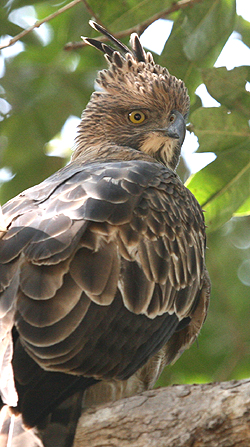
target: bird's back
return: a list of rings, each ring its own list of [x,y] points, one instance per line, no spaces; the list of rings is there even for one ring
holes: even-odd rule
[[[45,445],[50,447],[54,438],[42,430],[49,424],[60,425],[63,419],[70,427],[65,434],[65,445],[71,445],[76,422],[81,410],[82,396],[86,389],[86,402],[93,403],[130,395],[153,386],[164,366],[173,361],[195,340],[206,317],[210,288],[210,283],[205,264],[206,237],[203,213],[195,198],[184,186],[174,171],[179,160],[181,145],[185,135],[185,118],[188,112],[189,100],[183,82],[170,75],[166,69],[155,64],[151,55],[143,50],[136,35],[132,40],[133,52],[99,27],[121,50],[121,54],[93,39],[87,41],[105,52],[110,63],[109,70],[100,73],[99,82],[105,91],[95,92],[83,114],[72,162],[39,185],[29,189],[7,203],[3,208],[5,231],[1,232],[0,247],[0,334],[2,341],[0,356],[1,383],[0,389],[3,402],[13,407],[15,412],[21,412],[24,424],[29,427],[38,426]]]

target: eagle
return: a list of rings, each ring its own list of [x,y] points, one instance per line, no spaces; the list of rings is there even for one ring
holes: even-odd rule
[[[96,82],[96,88],[82,115],[74,150],[70,163],[41,183],[21,193],[3,206],[3,222],[0,243],[0,389],[2,405],[6,404],[26,429],[38,433],[37,445],[52,446],[72,446],[74,432],[83,401],[86,406],[130,396],[153,387],[164,367],[177,359],[196,339],[206,317],[210,293],[210,280],[205,264],[206,234],[202,209],[191,192],[185,187],[176,173],[186,129],[186,122],[189,110],[189,97],[184,82],[169,74],[167,69],[155,63],[152,54],[144,51],[137,34],[131,34],[130,49],[97,23],[91,22],[92,27],[110,40],[111,46],[93,38],[85,38],[85,43],[102,51],[109,67],[99,72]],[[46,427],[58,427],[62,414],[71,427],[60,442],[52,441],[46,433]],[[1,429],[5,440],[6,423],[6,415]],[[15,442],[15,430],[12,445],[29,445]],[[72,411],[65,418],[66,407]]]

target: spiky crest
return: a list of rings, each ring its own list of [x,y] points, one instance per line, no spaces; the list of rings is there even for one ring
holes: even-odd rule
[[[104,35],[117,47],[118,51],[106,44],[91,38],[83,38],[86,43],[96,48],[104,53],[109,65],[108,69],[100,71],[96,81],[104,91],[112,95],[119,95],[121,99],[129,98],[131,95],[147,107],[152,107],[156,105],[160,108],[164,109],[168,108],[178,110],[186,119],[189,109],[189,98],[186,87],[183,82],[174,76],[170,75],[167,69],[155,63],[152,54],[144,51],[137,33],[132,34],[130,40],[131,50],[108,32],[107,30],[97,23],[90,21],[90,25],[96,30],[100,32]]]

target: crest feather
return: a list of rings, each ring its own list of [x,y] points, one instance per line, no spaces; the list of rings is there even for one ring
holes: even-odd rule
[[[139,39],[139,37],[136,33],[132,33],[130,39],[130,44],[134,55],[138,62],[146,62],[146,54],[143,48]],[[154,61],[153,62],[154,64]]]
[[[170,75],[167,69],[155,63],[152,54],[144,50],[137,34],[133,33],[130,38],[131,50],[100,25],[90,20],[90,25],[96,30],[100,32],[113,43],[116,49],[111,46],[92,38],[84,38],[84,41],[88,44],[103,52],[109,65],[108,69],[100,71],[96,81],[104,91],[113,95],[120,94],[121,97],[130,97],[135,92],[137,92],[137,98],[143,102],[147,101],[149,105],[155,104],[156,99],[158,102],[158,106],[164,108],[168,107],[178,110],[186,119],[189,109],[189,97],[183,81],[178,79],[174,76]]]

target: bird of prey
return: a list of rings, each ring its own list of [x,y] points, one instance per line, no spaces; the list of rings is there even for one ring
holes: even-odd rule
[[[23,422],[25,428],[38,427],[39,440],[36,445],[72,445],[72,436],[81,408],[84,390],[86,406],[135,394],[153,386],[164,366],[174,361],[196,338],[206,317],[210,291],[210,281],[205,265],[206,236],[203,213],[194,196],[183,184],[175,172],[185,134],[185,122],[189,109],[189,97],[183,82],[170,75],[167,69],[155,63],[150,52],[145,52],[136,33],[131,36],[131,50],[98,24],[92,22],[92,26],[112,42],[113,46],[85,37],[85,42],[102,51],[108,63],[109,68],[98,73],[97,88],[83,112],[73,155],[70,163],[40,184],[23,192],[3,206],[4,229],[0,242],[0,332],[1,338],[0,363],[1,378],[0,383],[1,398]],[[67,404],[72,410],[67,418],[72,430],[59,442],[62,432],[52,441],[46,430],[48,426],[56,428],[66,411]],[[12,445],[28,445],[15,443],[15,429]],[[17,431],[16,438],[26,436]]]

